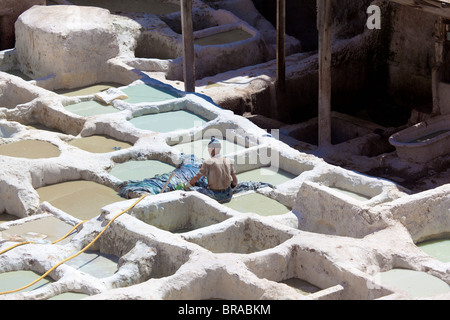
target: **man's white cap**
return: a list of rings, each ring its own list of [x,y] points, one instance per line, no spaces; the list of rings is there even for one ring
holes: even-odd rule
[[[218,140],[213,136],[212,135],[211,140],[208,144],[208,149],[221,149],[221,144],[219,140]]]

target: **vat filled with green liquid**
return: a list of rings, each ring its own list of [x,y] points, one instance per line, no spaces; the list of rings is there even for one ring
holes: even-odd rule
[[[436,295],[450,292],[450,286],[445,282],[436,277],[424,272],[405,269],[393,269],[379,274],[381,282],[391,286],[407,293],[414,298],[430,297]]]
[[[227,207],[235,210],[239,212],[245,213],[252,212],[264,216],[268,216],[279,215],[287,213],[291,211],[289,208],[275,200],[258,193],[249,193],[242,195],[234,196],[230,202],[223,204]]]
[[[18,271],[13,271],[2,273],[0,273],[0,292],[6,292],[16,290],[21,288],[33,282],[42,276],[30,270],[20,270]],[[23,289],[18,291],[12,293],[18,293],[29,292],[43,287],[52,282],[52,280],[48,277],[46,277],[29,287]]]
[[[135,104],[149,102],[156,102],[170,100],[180,98],[180,96],[172,92],[171,90],[163,88],[159,88],[146,84],[139,84],[130,86],[126,88],[120,90],[129,97],[123,100],[131,104]]]
[[[69,105],[65,107],[66,110],[77,115],[84,117],[96,116],[97,115],[117,113],[121,111],[111,106],[106,106],[94,100],[88,100],[90,101],[85,101],[78,103]]]
[[[183,110],[176,111],[172,111],[146,115],[137,117],[128,121],[131,123],[137,128],[144,130],[159,132],[164,132],[162,133],[178,130],[188,129],[198,127],[205,125],[209,121],[191,112]]]
[[[248,181],[256,182],[263,182],[268,183],[275,186],[284,183],[293,179],[297,176],[281,169],[275,170],[267,167],[263,167],[257,169],[251,170],[237,174],[238,182],[250,182]]]
[[[422,242],[416,245],[419,247],[419,248],[432,257],[436,259],[445,263],[450,262],[450,239],[437,239],[435,240],[430,240]]]

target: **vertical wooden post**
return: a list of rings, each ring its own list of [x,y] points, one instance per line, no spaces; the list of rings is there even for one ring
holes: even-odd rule
[[[1,8],[0,11],[0,50],[3,50],[13,48],[15,43],[14,21],[13,14],[13,8]]]
[[[276,57],[277,67],[276,76],[277,86],[280,92],[285,92],[285,45],[286,23],[286,0],[277,0],[277,46]]]
[[[317,24],[319,36],[319,83],[318,116],[318,143],[319,147],[331,145],[331,55],[331,26],[332,22],[331,9],[331,0],[317,0],[318,10]]]
[[[195,92],[195,63],[194,40],[193,33],[192,10],[192,0],[180,0],[181,10],[182,29],[183,45],[183,74],[185,86],[185,91],[190,92]]]
[[[441,80],[442,73],[441,69],[443,62],[443,57],[445,37],[446,36],[444,20],[442,17],[437,17],[435,27],[435,52],[434,65],[432,69],[432,85],[433,105],[433,109],[432,113],[435,115],[441,114],[440,101],[439,88],[439,84]]]

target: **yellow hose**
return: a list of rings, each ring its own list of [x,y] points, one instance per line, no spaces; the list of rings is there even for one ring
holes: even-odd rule
[[[0,295],[3,295],[13,293],[27,288],[31,286],[47,276],[49,273],[62,264],[74,258],[82,253],[88,249],[91,245],[95,243],[98,239],[115,219],[116,219],[123,214],[130,210],[135,206],[143,199],[147,196],[143,195],[133,204],[130,207],[116,215],[104,228],[86,247],[75,254],[59,262],[50,269],[40,277],[27,285],[24,286],[18,289],[12,290],[10,291],[0,292]]]
[[[27,241],[26,241],[24,242],[18,243],[0,252],[0,254],[2,254],[16,247],[27,244],[31,244],[35,242]]]
[[[51,244],[55,244],[63,240],[67,237],[79,226],[84,223],[90,220],[85,220],[79,223],[75,226],[65,235],[61,238],[51,243]]]

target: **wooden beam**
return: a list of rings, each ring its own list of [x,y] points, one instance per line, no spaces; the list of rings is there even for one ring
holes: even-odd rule
[[[195,62],[194,39],[193,33],[192,10],[192,0],[180,0],[181,10],[182,27],[183,49],[183,74],[186,92],[195,92]]]
[[[450,19],[450,2],[446,0],[389,0],[392,2],[407,6],[413,8],[429,13],[449,19]]]
[[[435,25],[435,51],[434,64],[432,70],[432,85],[433,107],[433,114],[437,115],[441,114],[440,105],[439,83],[441,82],[442,76],[442,65],[444,61],[444,43],[446,38],[446,34],[444,22],[442,17],[437,17]]]
[[[286,0],[277,0],[277,42],[276,61],[277,65],[276,78],[277,86],[280,91],[283,92],[285,91],[286,82],[285,67],[285,46],[286,24]]]
[[[317,19],[319,38],[319,79],[318,124],[318,146],[321,147],[331,145],[331,56],[331,27],[332,23],[331,8],[331,0],[317,0],[317,11],[318,15]]]

